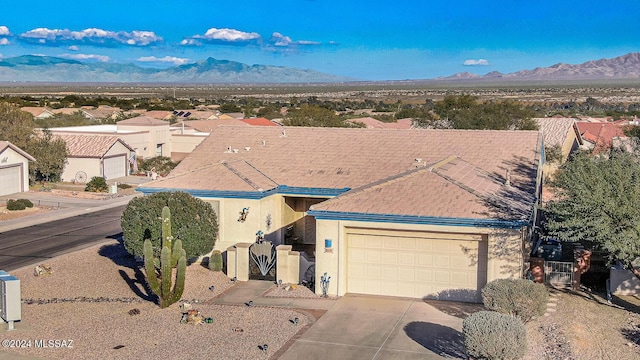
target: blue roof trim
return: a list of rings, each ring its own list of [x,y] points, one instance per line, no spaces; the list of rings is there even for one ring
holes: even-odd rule
[[[135,189],[146,195],[159,192],[172,192],[181,191],[186,192],[195,197],[208,198],[227,198],[254,199],[258,200],[275,194],[294,195],[316,196],[325,197],[335,197],[351,189],[349,188],[341,188],[337,189],[331,188],[315,188],[291,187],[284,185],[279,185],[278,187],[265,191],[234,191],[212,190],[179,189],[171,188],[159,188],[139,187]]]
[[[523,220],[508,220],[457,218],[409,215],[383,214],[375,214],[313,210],[309,210],[307,214],[313,216],[318,220],[344,220],[374,222],[415,224],[452,226],[477,227],[517,229],[528,225],[530,222]]]

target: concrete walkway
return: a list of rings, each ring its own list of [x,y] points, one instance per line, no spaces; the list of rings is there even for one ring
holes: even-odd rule
[[[348,295],[336,300],[318,298],[306,299],[265,297],[264,294],[274,283],[266,281],[250,281],[240,283],[213,300],[213,303],[243,305],[251,301],[253,306],[273,306],[297,309],[322,310],[326,311],[309,329],[298,335],[279,358],[283,360],[359,359],[376,360],[465,358],[462,333],[462,319],[443,313],[431,305],[419,299],[414,299],[361,295]]]

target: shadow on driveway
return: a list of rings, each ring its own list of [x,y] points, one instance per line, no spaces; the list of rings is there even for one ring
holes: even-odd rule
[[[415,321],[407,324],[404,328],[405,333],[413,340],[427,349],[445,358],[466,358],[463,334],[456,330],[449,327],[433,323],[419,321]]]

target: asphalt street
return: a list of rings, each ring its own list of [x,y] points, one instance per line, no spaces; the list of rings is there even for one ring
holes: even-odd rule
[[[0,233],[0,269],[9,271],[26,266],[40,263],[48,259],[102,242],[114,238],[120,238],[122,232],[120,224],[120,218],[125,206],[118,206],[107,209],[25,227]]]

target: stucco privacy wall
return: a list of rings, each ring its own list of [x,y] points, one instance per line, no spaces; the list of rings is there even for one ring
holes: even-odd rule
[[[434,232],[446,234],[458,235],[462,234],[477,235],[487,242],[486,269],[486,282],[499,278],[516,278],[521,277],[523,269],[524,245],[521,229],[500,229],[454,226],[445,226],[351,221],[333,220],[317,220],[316,267],[316,293],[322,294],[319,276],[325,273],[332,278],[328,290],[328,294],[341,296],[347,293],[347,265],[348,233],[354,229],[367,229],[373,232],[378,230],[382,233],[390,231]],[[325,252],[325,239],[332,239],[332,252]],[[478,259],[478,254],[472,251],[468,254],[471,261],[477,261],[481,263],[483,259]],[[425,294],[422,296],[438,298],[437,294]],[[479,266],[479,271],[483,268]]]
[[[77,173],[81,171],[85,172],[87,175],[87,182],[94,176],[101,177],[102,175],[101,162],[99,158],[94,158],[68,157],[65,165],[64,170],[61,176],[62,181],[70,182],[74,180]]]

